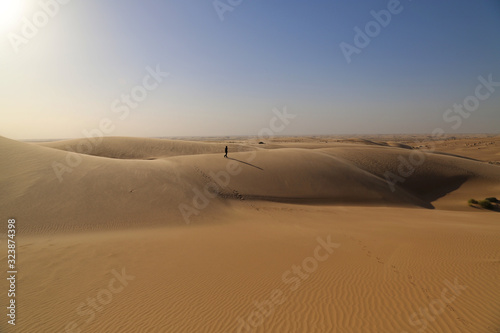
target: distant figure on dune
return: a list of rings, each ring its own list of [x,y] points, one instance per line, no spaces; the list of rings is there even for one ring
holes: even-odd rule
[[[224,157],[227,158],[228,158],[227,153],[228,155],[228,148],[226,145],[225,149],[225,153]]]

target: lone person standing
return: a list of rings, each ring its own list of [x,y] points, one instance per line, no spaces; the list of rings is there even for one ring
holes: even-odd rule
[[[226,145],[225,149],[225,153],[224,157],[227,158],[228,158],[227,153],[228,155],[228,148]]]

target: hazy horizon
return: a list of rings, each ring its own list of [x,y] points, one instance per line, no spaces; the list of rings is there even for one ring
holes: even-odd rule
[[[452,137],[464,137],[471,136],[475,137],[480,136],[493,137],[500,136],[500,132],[493,132],[489,133],[454,133],[446,134],[443,136],[435,137],[430,133],[367,133],[363,134],[355,133],[333,134],[315,134],[279,135],[274,135],[270,138],[259,138],[259,135],[220,135],[198,136],[131,136],[105,135],[102,137],[124,137],[135,138],[158,139],[180,140],[191,139],[199,139],[203,141],[205,139],[247,139],[255,139],[264,140],[280,138],[333,138],[338,137],[344,139],[351,137],[373,138],[378,137],[382,138],[386,136],[401,136],[407,139],[412,136],[423,137],[428,136],[433,138],[433,140],[444,140],[449,139]],[[44,142],[59,141],[79,139],[84,139],[87,137],[61,137],[59,138],[21,138],[15,140],[27,142]]]
[[[284,110],[296,117],[274,135],[323,135],[429,133],[439,127],[448,135],[463,133],[498,133],[500,101],[500,4],[495,1],[474,2],[464,1],[375,1],[356,3],[346,1],[311,3],[296,1],[276,1],[272,3],[244,1],[190,1],[111,2],[46,0],[41,2],[6,0],[0,7],[0,61],[2,97],[0,101],[0,135],[13,139],[32,140],[85,137],[84,133],[99,128],[103,119],[108,126],[106,136],[161,137],[254,136],[263,128],[269,127],[276,110]],[[474,111],[453,108],[467,102]]]

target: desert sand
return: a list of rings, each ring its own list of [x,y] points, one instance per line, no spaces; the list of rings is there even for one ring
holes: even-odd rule
[[[260,144],[257,138],[211,138],[183,140],[115,137],[30,143],[0,137],[0,208],[3,217],[1,262],[7,263],[6,240],[7,219],[15,217],[18,267],[16,327],[7,324],[5,317],[0,323],[0,332],[399,332],[500,332],[500,212],[467,206],[468,198],[500,197],[500,136],[468,135],[433,141],[427,136],[357,136],[277,137]],[[6,304],[7,280],[0,282],[1,304]],[[229,145],[229,159],[222,158],[225,145]]]

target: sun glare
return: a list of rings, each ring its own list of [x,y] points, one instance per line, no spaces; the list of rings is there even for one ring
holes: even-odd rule
[[[18,0],[0,0],[0,30],[5,31],[10,30],[15,28],[15,24],[21,19],[21,15],[24,3],[24,1]]]

